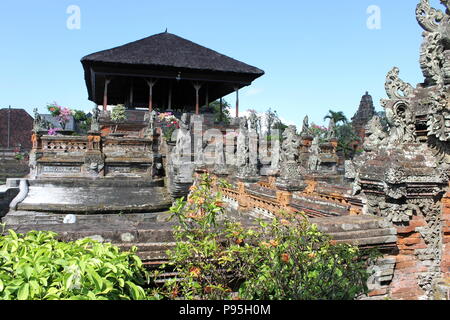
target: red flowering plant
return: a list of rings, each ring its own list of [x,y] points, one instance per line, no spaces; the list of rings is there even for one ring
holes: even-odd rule
[[[158,115],[158,119],[162,129],[164,137],[165,137],[166,141],[171,141],[172,135],[175,130],[180,128],[179,124],[179,120],[170,112],[166,112],[164,113],[159,113]]]
[[[47,108],[53,117],[56,117],[62,128],[64,130],[66,125],[73,113],[71,109],[64,107],[60,106],[55,101],[54,103],[47,105]]]

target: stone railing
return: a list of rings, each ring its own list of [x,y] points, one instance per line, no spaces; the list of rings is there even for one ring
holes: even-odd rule
[[[56,136],[33,134],[32,138],[33,146],[30,157],[31,178],[44,177],[90,177],[119,176],[140,177],[147,178],[152,176],[152,168],[154,160],[153,138],[141,138],[125,136],[101,136],[101,132],[90,132],[85,136],[76,136],[60,135]]]

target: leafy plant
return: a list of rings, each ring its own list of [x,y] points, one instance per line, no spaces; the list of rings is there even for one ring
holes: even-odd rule
[[[193,187],[187,201],[179,198],[171,208],[172,216],[177,218],[180,225],[175,227],[176,247],[168,252],[171,261],[164,267],[170,266],[179,274],[177,278],[166,282],[161,293],[168,298],[181,297],[185,299],[232,299],[238,293],[240,298],[251,299],[353,299],[367,290],[366,283],[368,276],[366,262],[358,247],[345,244],[333,244],[329,237],[319,232],[316,225],[310,224],[304,215],[281,214],[271,222],[261,222],[253,227],[245,226],[225,216],[220,193],[214,191],[214,183],[209,175],[203,175]],[[225,182],[219,180],[218,187],[227,186]]]
[[[60,242],[55,239],[56,234],[52,232],[32,231],[24,235],[17,234],[12,230],[8,230],[8,234],[0,238],[0,299],[9,300],[55,300],[59,299],[82,300],[133,300],[146,299],[146,293],[142,287],[146,282],[146,276],[140,259],[134,253],[137,248],[133,248],[131,252],[120,252],[118,247],[108,244],[103,244],[90,239],[84,239],[73,242]]]
[[[367,269],[367,261],[358,247],[347,244],[333,244],[328,236],[319,232],[317,226],[310,223],[303,215],[284,215],[283,219],[278,217],[269,223],[260,221],[261,229],[258,236],[262,241],[248,253],[245,265],[249,267],[246,272],[246,280],[241,287],[239,292],[241,297],[246,299],[281,300],[343,300],[354,299],[358,296],[367,292],[367,280],[369,276]],[[373,259],[377,255],[371,251],[370,255]]]
[[[114,133],[116,132],[118,127],[118,123],[126,120],[127,118],[125,105],[119,104],[112,109],[111,116],[111,120],[116,123],[115,127],[113,131]]]

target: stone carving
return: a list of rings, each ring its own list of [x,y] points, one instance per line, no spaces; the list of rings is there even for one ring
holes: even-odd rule
[[[100,113],[98,108],[97,106],[93,108],[92,113],[91,124],[91,128],[90,130],[95,132],[100,131],[100,127],[99,122]]]
[[[259,132],[260,122],[260,121],[259,117],[258,117],[256,112],[251,112],[250,116],[249,117],[250,126],[250,130],[257,133]]]
[[[46,120],[38,113],[38,109],[36,107],[33,111],[34,113],[33,132],[36,133],[38,133],[42,131],[47,131],[49,127],[50,123]]]
[[[374,115],[368,123],[365,130],[365,134],[366,136],[364,142],[363,147],[365,151],[373,151],[379,148],[384,142],[387,137],[387,133],[384,130],[379,117]]]
[[[413,93],[414,89],[410,84],[405,82],[399,78],[399,68],[395,67],[390,71],[389,71],[386,77],[385,87],[387,95],[388,95],[389,99],[404,99],[410,97]],[[384,105],[386,100],[382,100],[382,104]]]
[[[296,127],[292,125],[287,128],[284,131],[282,135],[283,136],[282,151],[282,161],[285,162],[292,161],[296,162],[298,159],[298,148],[300,144],[299,138],[296,132]]]
[[[386,116],[387,121],[389,126],[389,135],[387,139],[389,145],[395,145],[401,143],[412,143],[416,141],[415,126],[415,116],[411,109],[410,104],[404,100],[399,100],[394,103],[389,103],[385,106]]]
[[[277,137],[277,139],[272,140],[271,157],[271,162],[270,173],[271,175],[275,175],[279,173],[280,161],[280,141]]]
[[[427,31],[432,32],[437,30],[440,24],[444,18],[443,12],[435,9],[430,6],[429,0],[421,0],[419,4],[417,5],[416,10],[416,17],[418,22],[421,27]],[[447,6],[449,4],[444,1],[440,1]]]
[[[242,179],[254,178],[254,177],[258,176],[257,168],[257,164],[250,161],[250,143],[248,127],[248,122],[246,117],[242,117],[239,121],[239,131],[237,139],[236,163],[237,169],[237,176]]]
[[[307,115],[306,115],[303,121],[302,130],[300,135],[303,136],[308,136],[312,133],[310,133],[309,119]]]
[[[313,141],[310,148],[310,154],[308,162],[308,166],[309,170],[313,171],[317,170],[320,164],[320,160],[319,155],[320,151],[319,142],[319,138],[317,135],[313,140]]]
[[[326,139],[327,138],[329,140],[337,138],[336,137],[336,125],[334,119],[330,118],[329,123],[327,135]]]
[[[157,115],[156,111],[153,110],[152,112],[148,113],[146,113],[144,120],[145,121],[147,121],[147,128],[145,133],[145,137],[147,138],[151,138],[154,136],[156,125],[156,121]]]
[[[173,152],[174,156],[173,158],[174,162],[180,164],[183,162],[191,160],[191,136],[189,128],[188,114],[184,113],[181,117],[179,124],[180,127],[177,133],[175,149],[174,147]]]
[[[283,190],[298,190],[302,188],[301,181],[303,180],[301,176],[303,170],[299,162],[299,157],[298,150],[300,143],[300,139],[296,132],[296,126],[292,125],[285,129],[282,135],[283,137],[283,141],[281,147],[281,151],[280,176],[277,182],[277,187]]]
[[[420,64],[425,80],[415,88],[399,78],[399,68],[394,68],[387,74],[385,86],[388,99],[382,101],[388,124],[388,133],[383,132],[379,119],[375,117],[367,124],[366,140],[364,147],[365,152],[354,162],[356,173],[351,173],[355,180],[354,188],[361,191],[361,197],[366,198],[366,212],[383,217],[397,226],[411,226],[411,219],[416,216],[426,221],[426,225],[413,228],[413,232],[419,232],[426,246],[413,250],[419,261],[420,270],[417,276],[417,283],[425,292],[424,298],[430,298],[433,293],[432,283],[442,275],[441,267],[443,239],[442,226],[442,207],[441,198],[448,184],[450,156],[450,110],[449,105],[450,45],[449,0],[440,0],[446,8],[446,14],[431,7],[428,0],[421,0],[416,11],[417,20],[424,30],[423,41],[420,52]]]
[[[421,0],[416,9],[416,17],[419,24],[425,31],[423,35],[424,39],[421,47],[420,60],[420,65],[425,79],[425,83],[432,84],[444,84],[444,77],[448,77],[448,59],[446,59],[444,49],[444,42],[448,42],[450,31],[449,19],[442,11],[434,9],[430,5],[429,0]],[[442,4],[446,6],[448,13],[448,1],[441,1]],[[447,68],[444,67],[445,64]]]

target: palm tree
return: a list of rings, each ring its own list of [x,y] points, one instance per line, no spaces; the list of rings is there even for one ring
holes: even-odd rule
[[[342,122],[345,124],[348,123],[348,120],[342,111],[336,112],[329,110],[329,112],[324,118],[324,120],[331,119],[333,119],[335,124],[339,124],[337,123]]]

